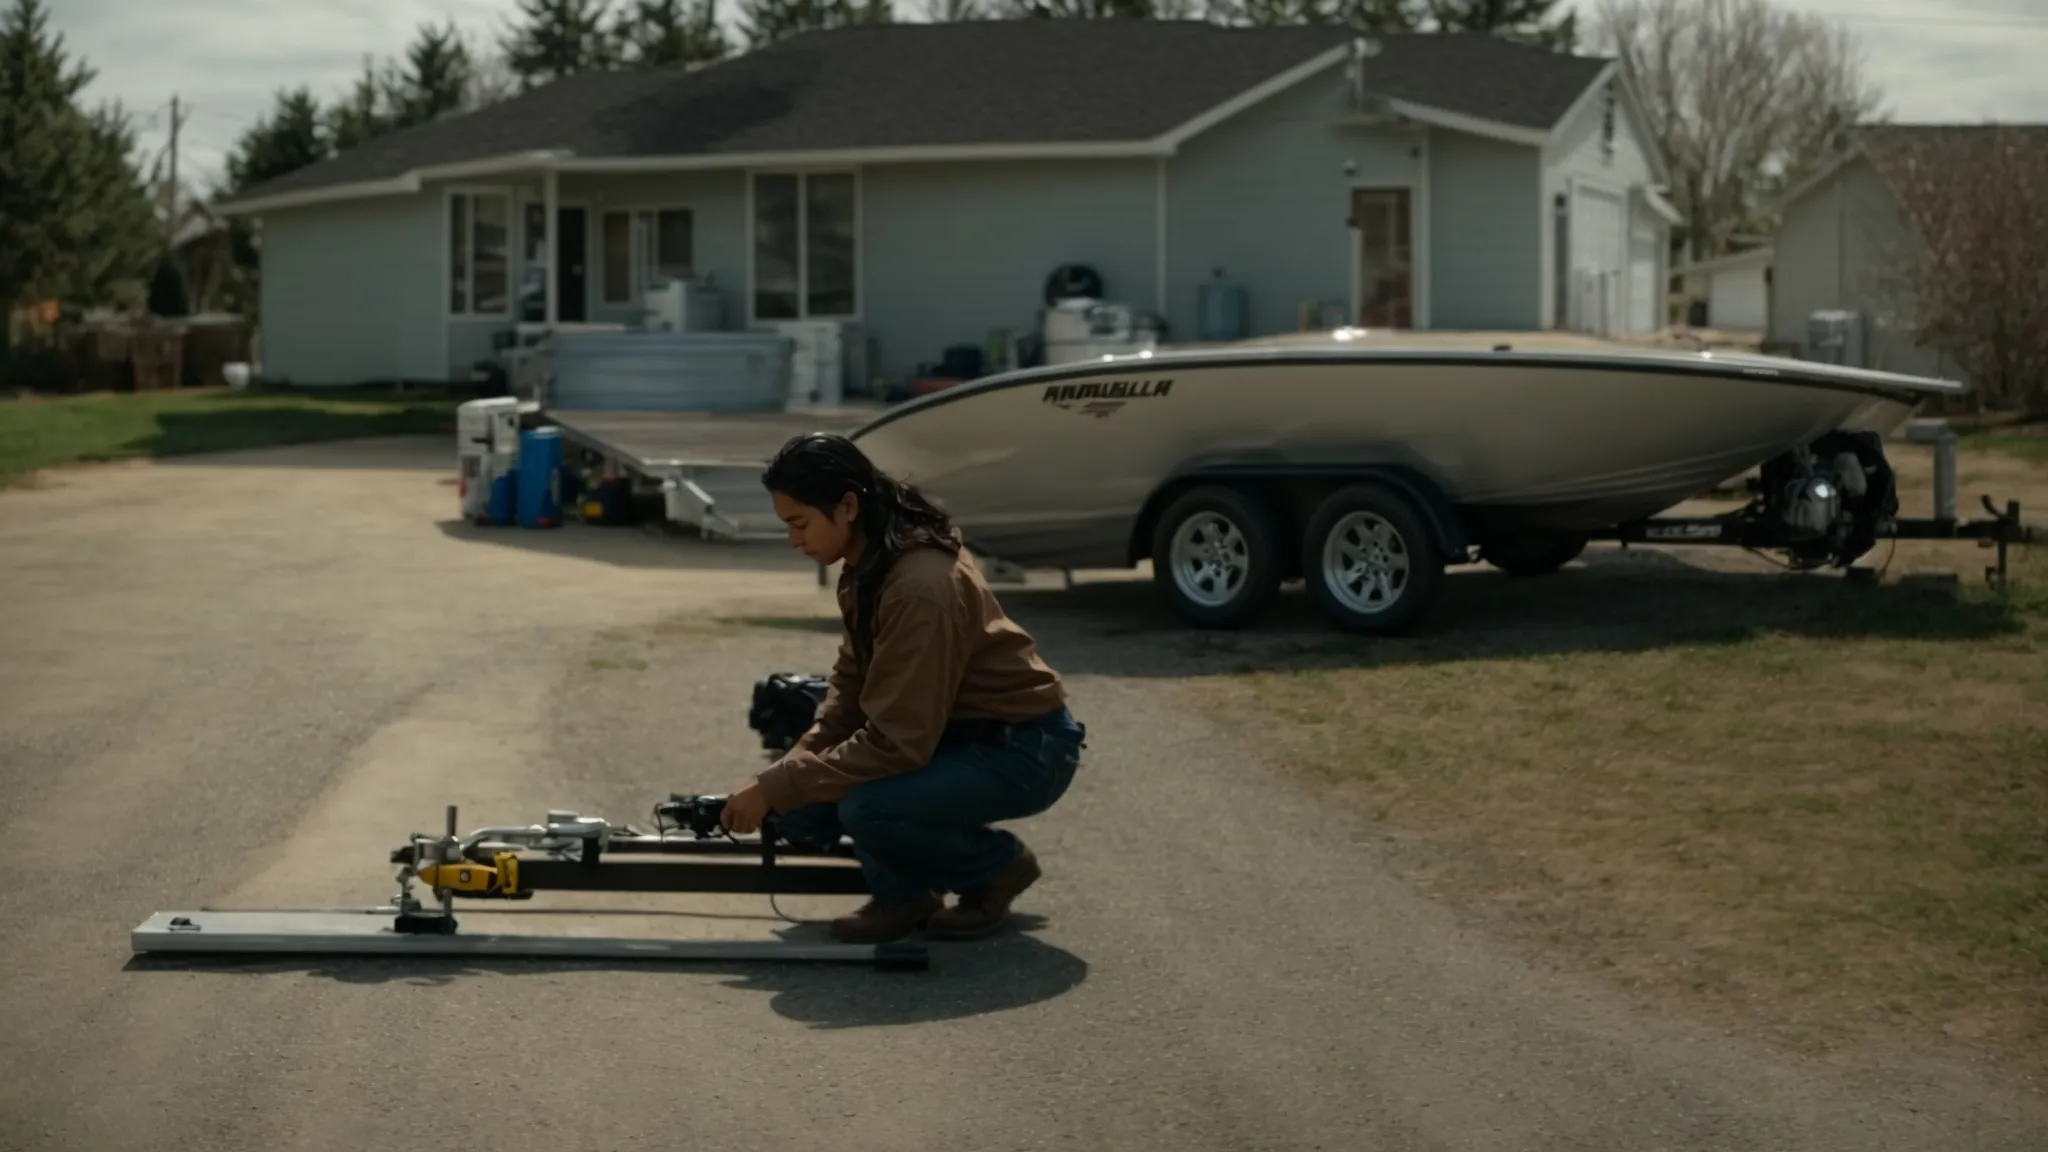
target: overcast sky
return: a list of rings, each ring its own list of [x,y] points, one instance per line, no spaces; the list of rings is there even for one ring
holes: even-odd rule
[[[191,109],[181,140],[181,170],[210,180],[237,134],[267,108],[276,89],[303,83],[325,100],[345,92],[359,73],[364,55],[396,56],[421,22],[449,17],[481,38],[495,31],[515,6],[509,0],[266,0],[46,0],[53,27],[64,35],[68,48],[99,71],[88,98],[120,100],[138,117],[144,146],[156,150],[164,144],[169,99],[176,93]],[[2048,122],[2048,0],[1778,0],[1789,7],[1839,17],[1862,39],[1873,78],[1883,86],[1893,118],[1907,121],[1992,119]],[[1573,6],[1589,11],[1595,0],[1567,0]]]

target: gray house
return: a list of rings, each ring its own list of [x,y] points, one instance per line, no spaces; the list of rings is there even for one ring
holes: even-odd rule
[[[1821,310],[1847,310],[1861,317],[1850,354],[1864,365],[1887,370],[1968,380],[1968,374],[1944,351],[1915,342],[1909,275],[1914,243],[1903,211],[1897,165],[1936,148],[1947,173],[1957,177],[1956,193],[1963,196],[1998,137],[1995,125],[1872,125],[1859,129],[1848,147],[1785,196],[1770,275],[1770,342],[1794,349],[1807,342],[1809,316]],[[2025,126],[2018,137],[2035,148],[2048,149],[2048,127]]]
[[[1251,336],[1340,323],[1458,329],[1575,328],[1619,334],[1663,326],[1672,209],[1660,194],[1667,174],[1627,82],[1611,60],[1555,54],[1480,35],[1407,35],[1367,41],[1331,27],[1228,28],[1194,22],[1028,20],[875,26],[807,33],[709,67],[576,75],[483,110],[398,132],[250,191],[225,209],[260,225],[265,373],[309,384],[462,377],[510,325],[639,320],[644,290],[655,276],[706,275],[726,293],[728,328],[784,319],[846,318],[862,324],[874,373],[897,379],[994,329],[1034,326],[1047,274],[1067,262],[1097,269],[1108,297],[1159,314],[1171,344],[1199,339],[1199,285],[1218,273],[1248,290]]]

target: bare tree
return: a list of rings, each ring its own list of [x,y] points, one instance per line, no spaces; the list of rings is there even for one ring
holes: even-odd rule
[[[1951,356],[1973,382],[1979,411],[2018,411],[2029,416],[2048,415],[2048,128],[1987,125],[1897,128],[1869,135],[1864,149],[1895,194],[1910,238],[1904,251],[1893,253],[1890,291],[1902,305],[1916,343]]]
[[[1686,246],[1695,260],[1725,253],[1731,235],[1775,229],[1775,195],[1803,179],[1840,148],[1855,125],[1875,120],[1881,113],[1881,95],[1864,77],[1860,49],[1848,30],[1823,18],[1782,8],[1767,0],[1601,0],[1590,32],[1595,50],[1618,57],[1642,98],[1650,130],[1673,170],[1675,207],[1684,215]]]
[[[991,18],[995,7],[986,0],[915,0],[909,6],[920,22],[931,23],[964,22]]]

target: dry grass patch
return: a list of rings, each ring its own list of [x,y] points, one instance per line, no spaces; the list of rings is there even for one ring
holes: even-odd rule
[[[2048,1074],[2048,554],[2015,551],[2012,588],[2000,596],[1982,586],[1989,553],[1966,544],[1900,545],[1883,588],[1861,589],[1828,579],[1744,575],[1762,562],[1717,550],[1678,553],[1719,573],[1603,555],[1550,581],[1490,582],[1443,632],[1405,641],[1320,640],[1274,648],[1195,688],[1289,764],[1318,779],[1417,851],[1398,854],[1442,893],[1647,994],[1684,993],[1711,1016],[1764,1028],[1803,1048],[1845,1050],[1876,1036],[1929,1038],[2000,1059],[2021,1073]],[[2048,508],[2041,466],[1990,455],[1966,459],[1965,502],[1981,491],[2023,499],[2037,521]],[[1947,571],[1962,577],[1951,590],[1900,588],[1903,575]],[[1924,514],[1926,491],[1908,462],[1905,514]]]
[[[1804,1041],[1840,1040],[1860,1025],[1898,1017],[2017,1053],[2048,1051],[2048,632],[2038,617],[2010,636],[1988,641],[1831,640],[1785,634],[1628,652],[1586,652],[1429,665],[1254,672],[1240,677],[1283,756],[1330,782],[1375,819],[1467,848],[1440,878],[1465,895],[1515,914],[1525,926],[1586,953],[1632,985],[1686,988],[1750,1012],[1762,1001]]]

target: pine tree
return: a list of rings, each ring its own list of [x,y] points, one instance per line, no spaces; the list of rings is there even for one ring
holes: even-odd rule
[[[717,0],[628,0],[629,7],[620,12],[612,30],[627,62],[640,67],[657,67],[671,64],[709,62],[724,58],[732,48],[717,19]]]
[[[328,158],[334,152],[326,116],[308,88],[277,91],[270,113],[260,117],[239,137],[224,160],[225,181],[218,194],[227,197],[240,195],[285,175]],[[253,319],[258,317],[260,300],[255,287],[260,263],[253,234],[246,220],[232,217],[228,224],[233,261],[221,287],[220,306]]]
[[[1058,19],[1151,19],[1158,15],[1156,0],[998,0],[996,12],[1003,18]]]
[[[155,259],[166,249],[169,224],[161,218],[147,178],[137,159],[138,145],[130,116],[116,103],[79,116],[73,121],[75,148],[73,155],[77,193],[60,219],[57,234],[65,252],[60,298],[78,305],[140,306],[144,302],[146,281]]]
[[[619,47],[606,23],[611,0],[516,0],[522,20],[500,39],[507,66],[520,78],[523,87],[529,88],[581,72],[610,68],[620,61]]]
[[[1576,13],[1568,11],[1559,14],[1560,0],[1430,0],[1431,13],[1443,30],[1491,33],[1511,40],[1570,53],[1578,41]]]
[[[888,0],[740,0],[741,29],[749,48],[760,48],[798,33],[866,24],[890,23],[894,16]]]
[[[259,118],[240,136],[225,159],[226,194],[237,195],[326,158],[334,151],[320,105],[305,86],[276,92],[271,112]]]
[[[91,68],[70,62],[61,37],[50,33],[41,0],[16,0],[0,26],[0,332],[10,327],[15,308],[25,302],[58,295],[60,267],[65,255],[60,232],[50,226],[72,206],[78,194],[74,158],[69,151],[77,136],[70,126],[75,116],[74,100],[95,75]]]
[[[119,104],[85,111],[77,99],[96,74],[86,63],[72,61],[61,36],[50,32],[42,0],[15,0],[0,22],[0,331],[10,327],[16,307],[33,300],[52,299],[76,305],[121,303],[124,290],[139,299],[137,288],[161,239],[142,171],[135,161],[133,128]]]
[[[452,21],[444,25],[423,24],[408,48],[403,66],[392,70],[383,88],[391,128],[401,128],[428,122],[466,107],[476,72],[467,47]]]
[[[348,95],[339,99],[323,113],[328,141],[335,151],[347,151],[391,130],[393,118],[388,108],[386,94],[394,84],[389,67],[380,72],[372,59],[366,55],[362,71]]]
[[[1396,33],[1416,30],[1425,14],[1420,0],[1210,0],[1209,19],[1231,24],[1266,26],[1309,24],[1344,24],[1365,32]]]

